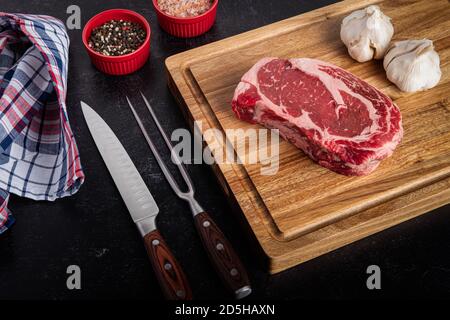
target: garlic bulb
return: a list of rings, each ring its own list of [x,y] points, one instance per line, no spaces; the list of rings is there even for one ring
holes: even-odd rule
[[[340,33],[341,39],[346,46],[351,57],[359,62],[364,62],[373,59],[382,59],[388,47],[394,32],[394,28],[390,21],[390,18],[383,14],[379,7],[374,4],[364,9],[355,11],[343,19]]]
[[[412,92],[424,90],[431,88],[437,85],[441,77],[440,62],[439,56],[434,49],[433,42],[427,39],[421,40],[408,40],[396,42],[391,46],[386,54],[383,65],[386,71],[387,77],[390,81],[397,85],[400,90],[407,92]]]

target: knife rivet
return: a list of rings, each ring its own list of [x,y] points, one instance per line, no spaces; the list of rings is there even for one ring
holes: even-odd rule
[[[233,276],[239,275],[238,274],[238,273],[237,269],[234,268],[230,270],[230,274]]]
[[[156,239],[152,241],[152,245],[154,246],[158,246],[160,244],[159,240]]]
[[[172,265],[170,263],[166,263],[164,266],[165,270],[169,271],[170,270],[172,269]]]
[[[206,228],[210,226],[210,222],[208,221],[204,221],[203,224],[204,227]]]
[[[216,246],[216,249],[220,251],[224,249],[224,247],[222,243],[218,243]]]
[[[181,298],[184,298],[185,296],[185,292],[182,290],[178,290],[176,293],[177,296]]]

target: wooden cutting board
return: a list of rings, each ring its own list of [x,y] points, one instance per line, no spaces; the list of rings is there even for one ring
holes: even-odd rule
[[[234,91],[242,75],[260,58],[270,56],[286,58],[303,57],[315,58],[330,62],[355,74],[389,95],[400,108],[403,116],[404,138],[392,157],[386,159],[374,173],[363,177],[348,177],[334,173],[314,163],[298,149],[284,140],[280,142],[279,171],[274,175],[262,174],[261,168],[268,166],[260,163],[253,164],[221,163],[213,165],[214,171],[230,199],[243,214],[257,240],[268,258],[270,272],[275,273],[426,212],[450,202],[450,4],[448,0],[396,1],[360,1],[348,0],[170,57],[166,62],[170,87],[194,128],[204,133],[213,128],[218,130],[214,136],[209,135],[206,143],[218,157],[225,154],[225,141],[231,142],[225,131],[229,129],[248,129],[256,126],[237,120],[230,107]],[[381,60],[359,63],[351,59],[339,37],[340,24],[344,16],[372,4],[378,4],[384,13],[391,17],[395,30],[394,39],[432,39],[441,59],[442,78],[438,86],[425,92],[410,94],[402,93],[386,79]],[[247,159],[249,150],[233,149],[239,159]]]

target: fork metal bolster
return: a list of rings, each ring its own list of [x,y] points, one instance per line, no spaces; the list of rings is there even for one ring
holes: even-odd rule
[[[198,214],[204,212],[204,210],[200,205],[195,199],[187,199],[187,200],[189,203],[190,208],[192,213],[194,217]]]
[[[151,216],[153,217],[148,217],[141,220],[135,222],[136,225],[142,237],[146,236],[149,233],[157,229],[155,220],[155,216]]]

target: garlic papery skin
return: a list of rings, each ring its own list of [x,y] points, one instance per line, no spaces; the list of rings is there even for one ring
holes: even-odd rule
[[[401,90],[405,92],[413,92],[426,90],[435,86],[439,83],[441,77],[440,60],[438,53],[434,49],[433,41],[426,39],[421,40],[409,40],[394,42],[386,54],[383,63],[388,79],[395,84]]]
[[[364,9],[355,11],[342,20],[340,35],[341,39],[346,46],[351,57],[359,62],[365,62],[374,59],[382,59],[389,45],[391,39],[394,33],[394,29],[389,17],[383,14],[379,7],[374,4]]]

